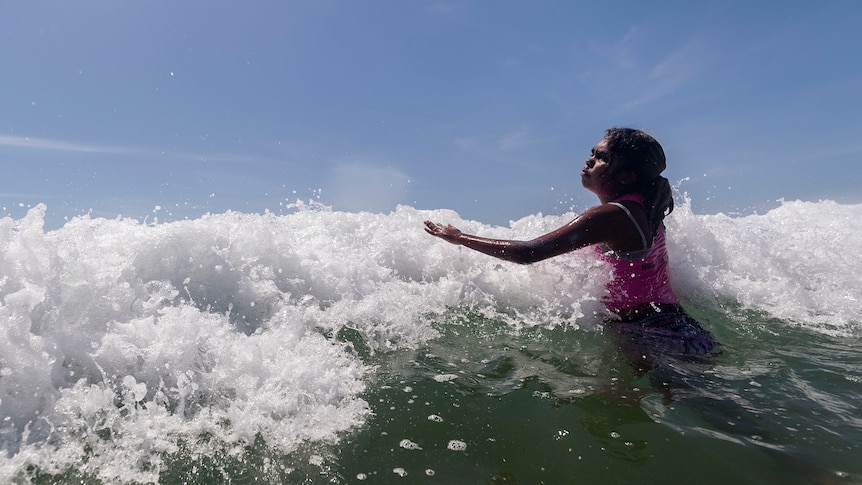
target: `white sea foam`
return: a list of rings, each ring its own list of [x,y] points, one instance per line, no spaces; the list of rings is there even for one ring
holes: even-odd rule
[[[680,295],[697,300],[730,301],[749,309],[761,311],[773,317],[832,334],[859,334],[862,327],[862,259],[858,255],[862,242],[862,232],[855,222],[862,218],[862,205],[844,205],[829,201],[813,202],[791,201],[765,214],[736,217],[724,215],[694,215],[689,204],[682,204],[669,220],[669,248],[675,288]]]
[[[420,223],[426,218],[456,224],[464,230],[489,236],[526,239],[560,226],[574,215],[526,217],[503,229],[461,219],[452,211],[421,211],[404,206],[389,214],[334,212],[322,207],[301,207],[287,215],[228,213],[169,223],[147,224],[132,220],[77,218],[56,231],[43,231],[44,206],[37,206],[21,219],[0,218],[0,476],[11,477],[29,465],[54,473],[73,466],[106,479],[157,480],[163,453],[177,452],[181,443],[202,454],[216,442],[239,448],[258,437],[287,453],[306,442],[333,442],[342,432],[363,424],[371,410],[362,397],[372,369],[360,360],[357,344],[372,352],[415,347],[437,335],[432,319],[453,306],[466,305],[519,325],[589,325],[600,302],[607,272],[591,251],[581,251],[529,267],[504,263],[426,236]],[[674,284],[682,297],[703,301],[728,301],[821,331],[859,333],[862,310],[862,259],[855,256],[862,238],[849,222],[862,217],[862,206],[787,201],[768,214],[743,217],[694,215],[684,200],[668,220]],[[343,328],[352,329],[363,341],[336,337]]]

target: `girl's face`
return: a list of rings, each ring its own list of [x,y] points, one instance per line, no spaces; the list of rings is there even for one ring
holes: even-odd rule
[[[581,179],[583,187],[597,195],[603,202],[610,200],[621,194],[624,184],[619,175],[631,172],[622,172],[615,170],[614,165],[616,157],[612,155],[609,149],[607,140],[603,137],[593,148],[591,152],[591,156],[587,159],[581,172]]]

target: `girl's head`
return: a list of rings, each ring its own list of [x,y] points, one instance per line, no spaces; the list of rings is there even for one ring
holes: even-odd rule
[[[656,179],[666,167],[666,161],[664,152],[660,144],[650,135],[640,130],[629,128],[622,128],[614,127],[606,130],[605,139],[608,148],[615,160],[615,172],[624,171],[632,171],[637,177],[636,185],[642,186]]]
[[[655,138],[640,130],[629,128],[614,127],[606,130],[604,140],[613,160],[613,172],[618,175],[627,172],[635,175],[631,184],[633,192],[641,193],[644,197],[644,202],[648,215],[653,236],[666,215],[671,213],[673,209],[673,203],[671,187],[667,179],[660,175],[666,167],[666,161],[664,150]]]

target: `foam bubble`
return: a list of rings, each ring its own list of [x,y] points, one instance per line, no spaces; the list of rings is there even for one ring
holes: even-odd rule
[[[448,382],[458,378],[458,376],[454,374],[441,374],[433,376],[433,379],[438,382]]]
[[[465,451],[468,445],[463,441],[459,440],[450,440],[446,448],[452,451]]]
[[[408,439],[404,439],[399,442],[399,446],[402,448],[409,450],[422,450],[422,448],[416,443]]]

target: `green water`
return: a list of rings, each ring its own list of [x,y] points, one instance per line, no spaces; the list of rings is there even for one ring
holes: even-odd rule
[[[357,333],[347,329],[330,337],[341,340],[377,369],[365,398],[375,413],[363,427],[344,434],[336,444],[313,444],[285,457],[258,440],[241,456],[215,452],[208,456],[192,456],[181,451],[166,458],[160,483],[394,483],[493,484],[644,483],[755,484],[862,483],[862,365],[857,338],[828,336],[796,325],[735,311],[714,312],[690,306],[691,312],[708,326],[723,344],[723,353],[710,362],[695,363],[661,360],[649,370],[634,364],[618,351],[615,338],[585,321],[584,327],[517,328],[494,316],[461,309],[435,317],[441,336],[416,350],[371,354]],[[62,476],[34,476],[37,483],[89,483],[88,478],[72,471]]]
[[[780,322],[757,322],[754,314],[737,320],[694,308],[695,315],[707,322],[724,344],[723,353],[711,363],[664,362],[645,372],[617,354],[613,338],[595,330],[532,329],[513,332],[504,325],[474,315],[463,318],[451,317],[442,337],[416,352],[390,357],[369,400],[377,414],[363,431],[349,438],[339,449],[331,478],[341,483],[354,483],[358,477],[373,483],[549,483],[860,483],[862,440],[859,408],[861,359],[851,340],[828,337]],[[453,451],[446,445],[453,439],[465,442],[464,451]],[[406,438],[422,450],[398,446]],[[433,378],[440,375],[457,376],[450,380]]]

